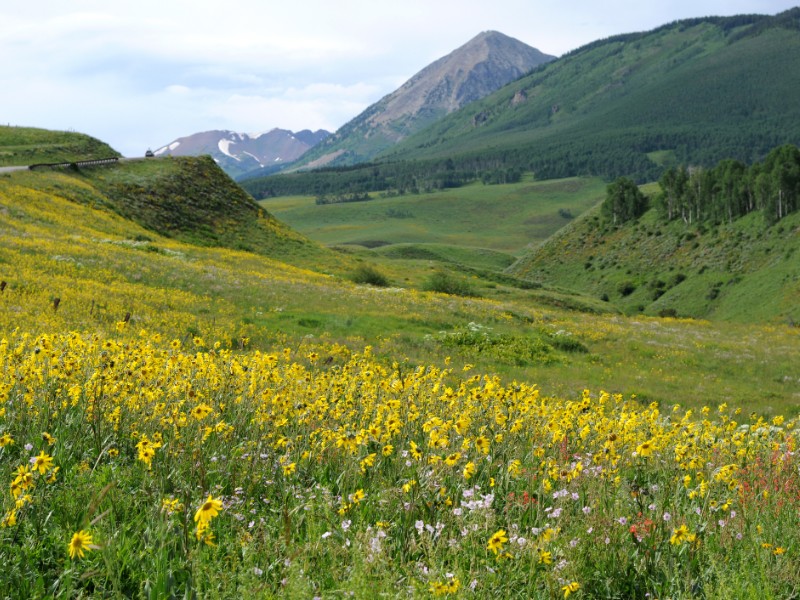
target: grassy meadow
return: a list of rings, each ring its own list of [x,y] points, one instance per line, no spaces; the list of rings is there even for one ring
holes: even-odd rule
[[[370,201],[317,205],[314,197],[302,196],[282,197],[260,201],[261,205],[295,230],[318,242],[329,246],[349,244],[381,249],[385,253],[391,245],[404,244],[421,245],[423,250],[430,250],[429,244],[460,248],[460,255],[455,259],[466,264],[481,263],[481,256],[490,251],[516,257],[529,245],[545,240],[573,218],[601,201],[605,194],[605,183],[598,178],[573,178],[555,181],[535,181],[527,175],[521,183],[497,185],[474,184],[436,192],[387,197],[375,193]],[[470,249],[477,253],[474,258],[467,254]],[[502,264],[494,260],[492,266]]]
[[[0,177],[0,480],[7,482],[0,507],[0,588],[7,597],[268,598],[477,597],[581,598],[790,597],[800,582],[796,520],[800,504],[795,428],[800,387],[800,328],[621,315],[611,305],[551,288],[522,286],[496,274],[494,258],[472,265],[438,248],[450,261],[403,256],[383,256],[392,246],[337,252],[305,240],[254,208],[263,245],[243,249],[233,233],[249,213],[204,216],[200,227],[144,220],[142,205],[161,202],[158,191],[200,168],[190,161],[161,161],[128,171],[126,165],[69,173],[16,173]],[[521,248],[481,230],[479,208],[454,240],[435,241],[511,254]],[[426,279],[440,271],[471,286],[470,297],[423,291]],[[372,239],[392,242],[395,251],[423,241],[366,229],[354,236],[319,241],[332,245]],[[387,275],[385,287],[352,283],[350,273],[365,264]],[[401,210],[390,198],[321,209]],[[190,194],[176,204],[209,206],[216,199]],[[556,212],[567,202],[565,194],[537,214]],[[404,209],[423,216],[427,195]],[[509,218],[503,226],[509,236],[526,236]]]

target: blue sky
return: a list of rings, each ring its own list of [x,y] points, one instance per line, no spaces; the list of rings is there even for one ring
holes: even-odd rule
[[[229,0],[225,1],[187,0],[4,0],[0,6],[0,123],[82,131],[106,141],[127,156],[134,156],[183,136],[215,128],[254,133],[278,127],[292,130],[324,128],[333,131],[426,66],[486,30],[497,30],[550,54],[559,55],[597,39],[620,33],[647,30],[680,18],[747,13],[774,14],[792,7],[797,2],[776,0],[696,0],[692,1],[556,0],[390,0]]]

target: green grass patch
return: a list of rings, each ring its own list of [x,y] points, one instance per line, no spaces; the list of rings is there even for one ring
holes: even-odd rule
[[[443,246],[493,250],[508,255],[519,255],[526,246],[543,241],[571,220],[565,213],[575,217],[604,198],[605,184],[599,179],[574,178],[569,180],[537,182],[525,177],[521,183],[502,185],[477,184],[433,193],[376,198],[371,202],[317,206],[313,197],[285,197],[260,201],[261,205],[296,230],[325,245],[360,244],[379,239],[387,244],[435,244]],[[486,267],[486,256],[468,254],[452,257],[442,256],[456,262]],[[406,218],[396,218],[397,214],[411,215]]]
[[[800,321],[796,299],[800,291],[800,239],[796,234],[800,221],[800,215],[794,213],[775,225],[768,226],[758,213],[714,227],[686,225],[682,222],[663,223],[652,209],[636,222],[614,229],[594,209],[588,212],[550,240],[534,249],[509,269],[512,274],[600,298],[604,297],[627,313],[657,315],[666,310],[679,316],[755,322],[794,323]]]
[[[120,154],[105,143],[86,135],[73,132],[62,132],[28,127],[0,126],[0,166],[26,166],[32,164],[70,162],[121,156]]]

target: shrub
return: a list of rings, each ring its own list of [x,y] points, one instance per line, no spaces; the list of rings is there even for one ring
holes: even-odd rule
[[[351,274],[350,279],[357,284],[365,284],[380,287],[387,287],[389,284],[387,277],[369,265],[361,265]]]
[[[589,353],[589,349],[584,344],[574,337],[570,335],[558,334],[554,334],[549,337],[550,343],[554,348],[565,352],[578,353]]]
[[[468,283],[444,271],[437,271],[429,276],[422,288],[426,291],[431,291],[453,295],[462,296],[471,296],[475,295]]]
[[[625,281],[619,284],[618,290],[621,296],[625,297],[629,295],[635,291],[636,286],[633,282],[629,281]]]
[[[686,280],[686,275],[682,273],[678,273],[674,275],[669,283],[670,287],[672,287],[676,286],[685,280]]]

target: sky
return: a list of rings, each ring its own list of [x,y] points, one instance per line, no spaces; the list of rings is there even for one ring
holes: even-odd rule
[[[648,30],[677,19],[747,13],[774,14],[795,6],[796,0],[401,0],[0,0],[0,123],[79,131],[101,139],[127,156],[139,156],[183,136],[218,128],[253,134],[274,129],[334,131],[427,66],[487,30],[499,31],[556,57],[592,41],[617,34]]]

